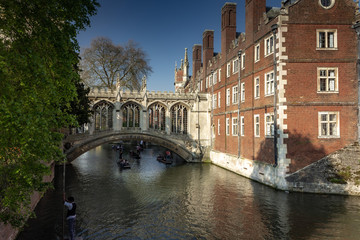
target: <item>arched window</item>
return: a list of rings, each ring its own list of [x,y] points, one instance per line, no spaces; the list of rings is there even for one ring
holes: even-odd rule
[[[123,127],[140,127],[140,109],[138,105],[133,103],[127,103],[129,104],[125,104],[122,108],[123,118]]]
[[[165,129],[165,106],[161,104],[157,103],[152,105],[151,105],[148,112],[149,114],[149,128],[151,129],[164,131]]]
[[[188,112],[187,108],[183,105],[181,104],[177,104],[171,108],[171,124],[172,122],[171,130],[174,134],[175,133],[187,134],[188,130],[187,131],[188,121]]]
[[[110,103],[106,101],[102,101],[94,105],[93,110],[94,108],[95,130],[100,130],[98,131],[112,129],[113,125],[113,112],[114,106]]]

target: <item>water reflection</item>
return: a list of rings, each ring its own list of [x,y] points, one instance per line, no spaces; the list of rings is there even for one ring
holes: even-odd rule
[[[233,173],[209,164],[187,164],[175,155],[175,163],[168,165],[156,161],[157,153],[166,150],[155,145],[146,149],[141,153],[141,159],[132,159],[127,153],[134,146],[127,146],[124,156],[130,160],[131,169],[120,170],[116,163],[118,152],[112,150],[110,145],[104,145],[81,156],[66,168],[66,183],[67,193],[75,196],[78,207],[77,232],[85,239],[358,239],[360,218],[358,214],[360,206],[359,198],[339,196],[286,193],[278,191],[241,177]],[[29,226],[19,235],[18,239],[62,239],[62,168],[57,168],[58,172],[54,182],[55,190],[49,191],[36,209],[37,219],[29,221]]]

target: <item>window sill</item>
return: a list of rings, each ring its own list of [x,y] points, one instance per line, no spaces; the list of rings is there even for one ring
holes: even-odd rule
[[[338,91],[317,91],[318,94],[337,94],[340,92]]]
[[[319,51],[328,50],[335,51],[339,49],[337,47],[333,48],[321,48],[317,47],[316,50],[321,50]]]
[[[274,93],[269,94],[265,95],[265,97],[274,96]]]
[[[338,139],[341,137],[339,136],[318,136],[319,139]]]
[[[273,139],[274,137],[275,136],[265,135],[265,138]]]
[[[273,55],[273,52],[270,53],[266,55],[263,56],[266,57]]]

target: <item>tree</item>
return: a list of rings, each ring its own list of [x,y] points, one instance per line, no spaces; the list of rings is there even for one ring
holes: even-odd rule
[[[118,45],[114,45],[110,39],[103,37],[99,37],[92,40],[90,48],[86,48],[82,53],[81,68],[83,70],[81,76],[86,85],[90,86],[94,86],[94,85],[107,87],[110,89],[115,89],[116,87],[117,78],[119,78],[120,84],[122,88],[126,88],[132,90],[139,90],[141,87],[141,80],[143,76],[153,71],[152,70],[148,63],[145,52],[132,41],[129,41],[125,46]]]
[[[83,29],[90,24],[90,16],[96,14],[96,9],[99,5],[96,0],[34,0],[30,1],[18,0],[0,0],[0,144],[0,218],[2,222],[11,224],[16,227],[21,227],[32,213],[29,205],[31,194],[35,191],[44,191],[50,186],[42,182],[44,176],[50,174],[50,162],[63,160],[63,155],[59,147],[63,136],[56,130],[71,125],[76,125],[76,117],[70,113],[70,106],[72,101],[76,101],[76,85],[81,79],[75,67],[79,61],[79,47],[76,37],[78,31]]]
[[[90,93],[90,88],[84,86],[83,82],[78,82],[74,85],[76,85],[77,97],[74,101],[71,102],[71,108],[70,114],[76,116],[76,120],[78,125],[80,125],[80,126],[84,124],[89,123],[89,119],[91,115],[90,105],[90,101],[88,97],[86,96]]]

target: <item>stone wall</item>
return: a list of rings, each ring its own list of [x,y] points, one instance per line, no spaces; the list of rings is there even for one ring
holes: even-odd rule
[[[9,224],[0,223],[0,240],[12,240],[16,238],[18,233],[19,233],[19,229],[17,229],[13,227]],[[34,192],[31,197],[31,209],[34,210],[41,198],[42,198],[43,194],[38,192]],[[50,182],[53,180],[54,176],[54,172],[55,164],[52,164],[51,168],[52,174],[49,176],[44,177],[44,182]]]

